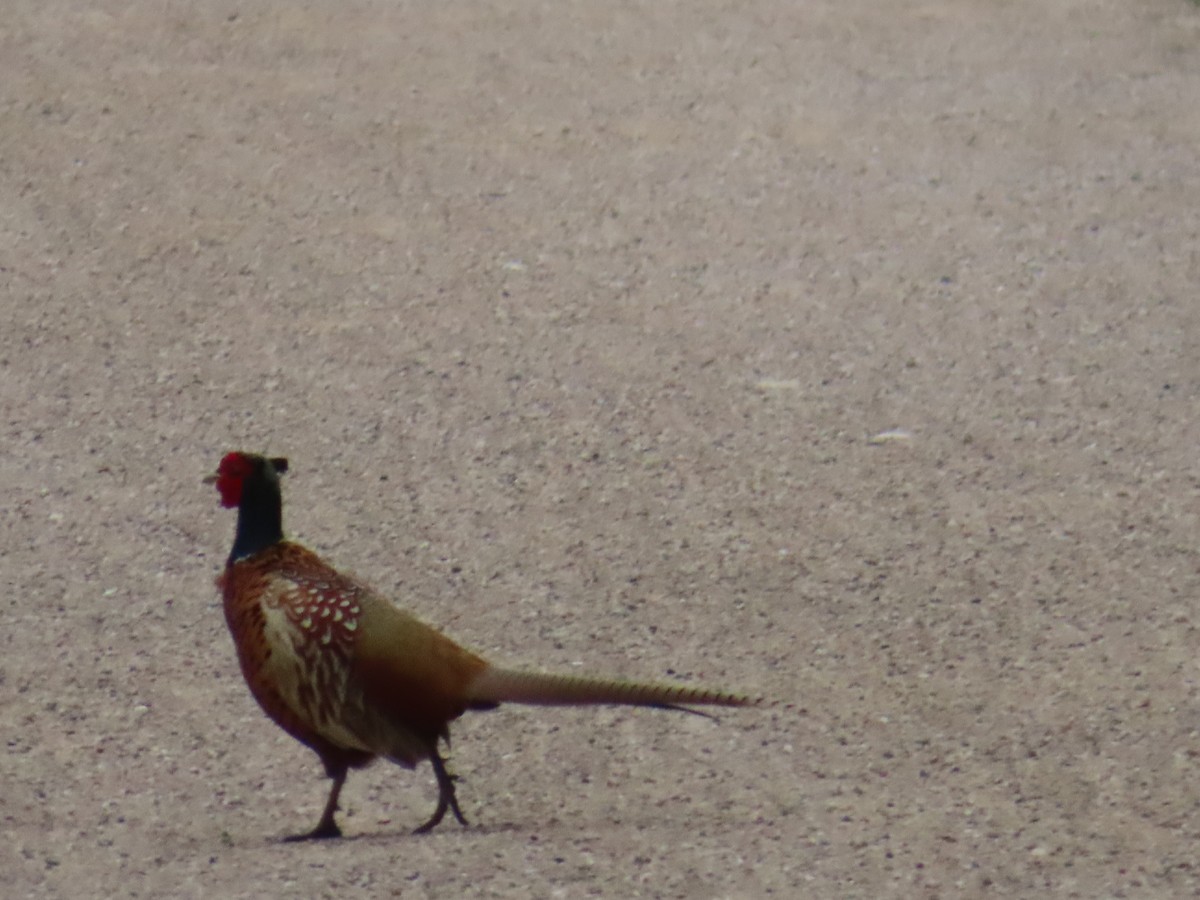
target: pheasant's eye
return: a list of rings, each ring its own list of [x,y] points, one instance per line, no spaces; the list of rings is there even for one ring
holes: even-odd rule
[[[253,463],[246,453],[234,451],[226,454],[222,459],[218,468],[218,474],[226,477],[243,479],[251,475],[254,470]]]

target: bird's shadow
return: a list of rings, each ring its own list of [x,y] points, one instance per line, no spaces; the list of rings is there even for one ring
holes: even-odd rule
[[[503,821],[437,829],[427,834],[417,833],[411,829],[365,831],[348,834],[337,838],[302,841],[288,840],[288,835],[265,839],[265,843],[269,846],[318,844],[333,847],[344,844],[363,846],[375,844],[393,844],[404,840],[457,839],[466,839],[501,834],[524,834],[535,840],[562,833],[565,828],[573,835],[610,831],[643,832],[648,829],[673,827],[671,821],[649,814],[582,822],[555,817],[544,821]],[[735,831],[754,824],[753,820],[735,819],[719,812],[705,811],[691,816],[688,821],[693,827],[699,822],[712,829]]]
[[[534,830],[528,823],[504,822],[500,823],[473,824],[467,827],[439,829],[428,834],[417,833],[414,829],[404,829],[392,831],[367,831],[343,835],[339,837],[329,838],[298,839],[296,835],[282,835],[266,839],[266,843],[273,846],[289,846],[322,845],[331,847],[351,843],[392,842],[405,839],[428,839],[439,836],[460,835],[465,837],[520,832]]]

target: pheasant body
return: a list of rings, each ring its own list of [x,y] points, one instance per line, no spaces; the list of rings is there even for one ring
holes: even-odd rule
[[[305,547],[282,538],[278,473],[286,471],[286,461],[244,453],[230,453],[214,478],[225,505],[239,507],[239,522],[233,550],[218,584],[243,675],[260,706],[282,729],[317,753],[334,784],[318,827],[300,838],[340,836],[335,817],[339,793],[349,771],[382,756],[409,769],[429,758],[440,786],[437,810],[418,832],[436,827],[448,809],[464,824],[452,780],[438,751],[438,740],[449,741],[449,724],[468,710],[487,710],[505,702],[546,705],[621,704],[668,707],[690,704],[741,706],[754,702],[736,694],[688,687],[539,674],[498,668],[400,609],[353,578],[339,572]]]

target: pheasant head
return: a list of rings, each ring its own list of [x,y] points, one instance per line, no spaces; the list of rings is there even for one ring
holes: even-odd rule
[[[223,507],[239,509],[238,520],[234,543],[229,559],[231,563],[259,552],[282,540],[282,500],[278,476],[288,470],[288,459],[280,457],[269,458],[261,455],[237,451],[226,454],[222,459],[216,473],[205,480],[216,485]]]

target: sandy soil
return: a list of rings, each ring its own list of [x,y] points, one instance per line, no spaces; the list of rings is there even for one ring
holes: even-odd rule
[[[12,0],[0,24],[0,345],[0,552],[6,626],[0,633],[0,868],[10,897],[1179,897],[1200,894],[1200,665],[1197,661],[1200,346],[1200,10],[1185,0],[686,2],[216,3]],[[459,639],[503,662],[703,682],[767,694],[779,705],[705,720],[649,712],[504,709],[458,722],[453,759],[471,826],[411,837],[433,805],[432,774],[380,765],[352,778],[344,796],[345,842],[283,846],[277,838],[315,822],[326,787],[315,758],[261,716],[241,681],[213,587],[234,523],[199,479],[235,446],[290,455],[288,530]]]

